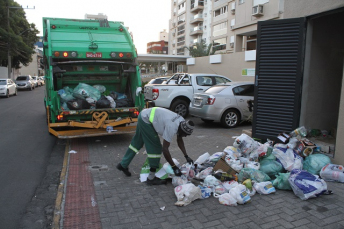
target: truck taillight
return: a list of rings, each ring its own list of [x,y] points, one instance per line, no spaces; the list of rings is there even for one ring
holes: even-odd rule
[[[54,51],[54,56],[57,57],[59,57],[60,53],[56,51],[55,53]]]
[[[139,111],[135,111],[134,114],[135,117],[138,117],[139,113]]]
[[[63,114],[59,114],[61,115],[57,115],[57,119],[58,121],[62,121],[64,117]]]
[[[119,57],[122,58],[123,58],[124,54],[123,53],[119,53]]]
[[[63,52],[63,57],[68,57],[68,52]]]
[[[208,96],[206,105],[213,105],[215,101],[215,97],[213,96]]]
[[[152,89],[152,96],[153,100],[156,100],[159,96],[159,89]]]

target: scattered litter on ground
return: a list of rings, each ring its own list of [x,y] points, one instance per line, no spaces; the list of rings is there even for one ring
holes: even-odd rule
[[[165,206],[164,206],[159,209],[163,211],[164,209],[165,211]]]
[[[296,196],[303,200],[317,197],[323,194],[332,194],[332,191],[328,190],[325,180],[329,181],[344,182],[344,166],[340,165],[331,164],[331,159],[314,143],[305,137],[313,136],[317,132],[327,137],[328,133],[321,131],[308,130],[304,127],[300,127],[289,133],[285,132],[278,135],[279,142],[275,142],[268,139],[265,143],[258,139],[254,139],[244,133],[239,136],[233,136],[235,139],[232,146],[228,146],[220,152],[216,152],[212,154],[205,152],[198,157],[194,164],[181,164],[175,159],[173,159],[175,163],[180,169],[183,175],[179,177],[175,176],[171,167],[168,163],[160,166],[158,172],[160,179],[171,178],[177,200],[175,205],[180,206],[185,206],[198,199],[203,200],[212,196],[219,199],[219,203],[228,206],[236,206],[239,204],[247,204],[253,201],[256,193],[263,195],[273,194],[279,190],[288,190],[293,191]],[[146,161],[141,171],[141,182],[146,181],[149,171],[148,161]]]
[[[78,152],[74,150],[70,150],[69,153],[72,154],[72,153],[76,153]]]

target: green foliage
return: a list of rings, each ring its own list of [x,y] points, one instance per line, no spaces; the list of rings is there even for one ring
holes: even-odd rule
[[[19,7],[21,6],[13,0],[0,0],[0,66],[8,66],[8,50],[10,47],[10,53],[12,57],[12,68],[19,68],[21,63],[26,66],[32,61],[32,54],[34,54],[34,45],[38,40],[37,35],[39,32],[33,23],[30,25],[26,18],[24,9]],[[8,29],[8,6],[13,7],[18,7],[20,8],[9,8],[9,20],[10,26]],[[30,28],[33,30],[32,32]]]
[[[201,42],[198,43],[198,42],[191,46],[185,48],[189,50],[190,55],[193,57],[199,57],[212,55],[214,54],[216,50],[211,51],[212,45],[212,44],[207,45],[204,39],[202,39]]]

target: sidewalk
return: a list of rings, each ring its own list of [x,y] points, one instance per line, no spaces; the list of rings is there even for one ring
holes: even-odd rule
[[[292,191],[277,190],[275,194],[265,195],[254,194],[250,203],[233,207],[221,205],[214,197],[202,200],[197,200],[185,207],[178,207],[173,204],[177,201],[172,183],[160,186],[149,186],[139,181],[139,174],[146,157],[142,149],[129,166],[132,176],[127,177],[115,168],[127,149],[133,134],[122,135],[94,138],[80,139],[71,141],[70,149],[78,152],[74,154],[65,154],[70,159],[66,163],[67,170],[64,177],[66,181],[63,189],[58,191],[62,197],[60,207],[57,200],[57,209],[54,220],[54,228],[150,228],[183,228],[306,228],[344,228],[344,184],[331,182],[327,182],[328,187],[334,194],[303,201],[294,195]],[[195,119],[196,129],[192,135],[184,138],[186,149],[190,157],[195,160],[202,154],[207,152],[211,154],[222,151],[227,146],[232,145],[234,140],[233,136],[239,136],[243,130],[251,127],[245,126],[233,129],[225,129],[216,124],[206,124],[199,120]],[[185,160],[176,143],[172,142],[170,148],[171,155],[183,164]],[[165,158],[160,162],[165,164]]]

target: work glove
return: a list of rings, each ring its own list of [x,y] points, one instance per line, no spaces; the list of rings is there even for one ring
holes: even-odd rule
[[[176,166],[176,165],[172,167],[173,170],[175,175],[177,176],[181,176],[182,174],[180,169]]]
[[[187,163],[192,164],[195,162],[187,155],[185,156]]]

